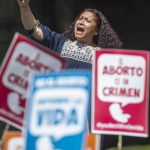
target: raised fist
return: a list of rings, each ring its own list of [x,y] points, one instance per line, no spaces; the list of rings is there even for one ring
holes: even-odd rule
[[[31,0],[17,0],[20,7],[27,7],[29,5],[29,1]]]

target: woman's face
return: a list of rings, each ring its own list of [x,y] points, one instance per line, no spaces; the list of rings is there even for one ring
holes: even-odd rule
[[[76,39],[81,42],[84,43],[91,45],[93,44],[93,38],[96,34],[97,36],[97,27],[95,14],[94,14],[91,12],[86,11],[82,13],[77,20],[74,27],[74,34]]]

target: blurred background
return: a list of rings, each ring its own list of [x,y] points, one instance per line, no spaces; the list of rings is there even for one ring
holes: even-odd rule
[[[37,0],[31,0],[30,4],[33,13],[37,19],[48,26],[53,30],[58,31],[56,32],[62,33],[69,24],[74,20],[76,16],[82,9],[87,8],[95,8],[100,10],[104,14],[120,37],[124,44],[124,49],[131,49],[150,50],[150,0]],[[7,51],[11,41],[15,33],[15,32],[19,32],[25,35],[27,35],[23,28],[22,23],[21,25],[19,6],[18,8],[17,0],[0,0],[0,63],[2,63],[4,57]],[[141,145],[150,143],[150,138],[123,137],[123,145],[137,145],[141,144]],[[117,142],[117,136],[107,135],[104,139],[104,149],[110,147],[116,146]],[[5,125],[4,123],[0,123],[0,131],[2,131]]]

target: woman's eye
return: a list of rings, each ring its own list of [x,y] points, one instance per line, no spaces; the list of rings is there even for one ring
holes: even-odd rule
[[[82,20],[82,17],[80,17],[79,20]]]
[[[87,19],[85,20],[89,23],[91,23],[91,21]]]

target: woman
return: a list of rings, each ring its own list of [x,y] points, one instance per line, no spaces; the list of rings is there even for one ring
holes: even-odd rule
[[[68,60],[68,64],[67,68],[72,68],[77,69],[82,68],[86,69],[90,69],[92,65],[92,59],[93,53],[96,49],[105,48],[121,48],[122,44],[114,30],[111,27],[106,19],[102,14],[102,13],[97,10],[93,9],[87,9],[83,10],[80,14],[75,20],[68,28],[63,34],[59,34],[53,31],[49,28],[43,25],[37,21],[33,15],[29,6],[29,1],[31,0],[17,0],[20,7],[21,17],[22,22],[24,27],[28,32],[31,37],[42,44],[46,46]]]
[[[67,68],[76,69],[91,69],[92,65],[92,58],[93,54],[96,49],[105,48],[121,48],[122,44],[114,30],[111,27],[107,20],[103,15],[102,13],[97,10],[93,9],[87,9],[83,10],[75,20],[67,29],[63,34],[59,34],[53,31],[49,28],[38,22],[33,15],[29,6],[29,1],[31,0],[17,0],[20,7],[21,17],[22,22],[24,27],[28,32],[31,37],[35,40],[48,47],[52,50],[68,60],[68,64]],[[104,135],[103,138],[100,138],[104,140]],[[102,150],[102,146],[101,144],[101,148]]]

